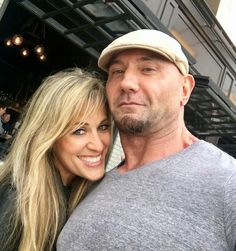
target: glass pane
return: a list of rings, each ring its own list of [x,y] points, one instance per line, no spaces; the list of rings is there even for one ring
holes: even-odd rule
[[[232,89],[230,95],[230,99],[236,106],[236,86],[235,83],[232,87]]]
[[[228,96],[229,96],[231,89],[231,87],[233,83],[233,78],[227,73],[226,73],[223,83],[223,87],[222,89],[225,95]]]

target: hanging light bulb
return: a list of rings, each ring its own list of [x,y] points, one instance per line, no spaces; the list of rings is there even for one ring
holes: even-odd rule
[[[22,48],[20,51],[21,56],[24,57],[28,57],[29,55],[29,49],[27,48]]]
[[[5,39],[4,44],[5,42],[5,46],[10,47],[14,46],[13,45],[12,40],[10,38],[6,38],[8,39]]]
[[[38,59],[39,57],[39,61],[44,62],[47,60],[47,55],[45,54],[41,54],[43,55],[39,55]]]
[[[21,35],[15,34],[17,35],[14,35],[12,40],[13,44],[17,45],[18,46],[22,44],[24,39],[23,38]]]
[[[42,45],[36,45],[34,49],[34,51],[37,53],[35,54],[42,55],[44,52],[44,46]]]

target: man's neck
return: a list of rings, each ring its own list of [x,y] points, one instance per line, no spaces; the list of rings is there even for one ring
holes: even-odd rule
[[[137,136],[120,134],[122,144],[125,154],[125,161],[123,165],[119,169],[120,172],[123,173],[154,161],[159,160],[179,152],[186,148],[198,140],[198,139],[189,132],[185,126],[184,126],[182,130],[180,131],[177,130],[170,133],[161,137],[158,133],[144,136]]]

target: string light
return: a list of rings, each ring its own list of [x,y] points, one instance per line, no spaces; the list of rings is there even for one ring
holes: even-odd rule
[[[22,35],[16,34],[10,38],[6,38],[4,41],[4,43],[6,47],[10,47],[14,46],[19,47],[21,56],[26,58],[27,57],[33,54],[29,52],[32,51],[30,50],[34,51],[37,56],[37,57],[40,62],[44,62],[47,61],[47,56],[45,52],[45,48],[44,45],[40,44],[38,44],[35,46],[30,43],[25,39],[24,39]]]
[[[20,51],[21,56],[26,57],[28,57],[30,53],[29,54],[29,49],[27,48],[22,48]]]
[[[43,54],[39,56],[39,60],[42,62],[45,62],[47,59],[47,55],[45,54]]]
[[[12,43],[16,45],[17,46],[21,45],[22,44],[24,39],[23,38],[21,35],[17,34],[15,35],[14,35],[12,39]]]
[[[42,55],[44,52],[44,47],[41,45],[36,45],[34,51],[37,53],[35,54]]]
[[[13,45],[12,40],[9,38],[5,39],[5,42],[4,42],[7,47],[12,47]]]

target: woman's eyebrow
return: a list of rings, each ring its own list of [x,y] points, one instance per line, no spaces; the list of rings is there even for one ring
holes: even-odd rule
[[[100,123],[108,122],[108,118],[104,118]]]

